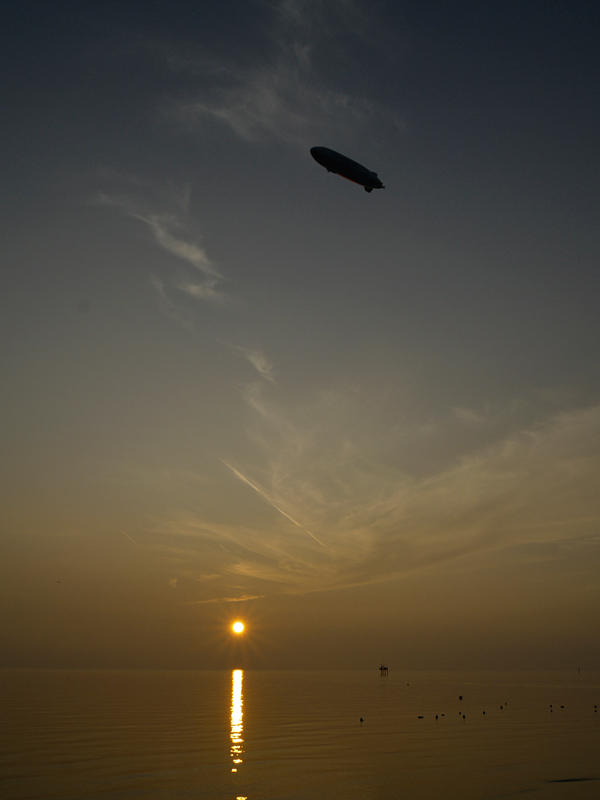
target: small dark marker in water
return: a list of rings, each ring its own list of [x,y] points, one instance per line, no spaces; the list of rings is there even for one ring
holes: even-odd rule
[[[463,719],[467,718],[466,717],[463,713]]]
[[[483,715],[485,715],[485,713],[487,712],[483,711]]]
[[[459,696],[459,700],[461,700],[462,702],[463,696],[461,696],[463,695]]]
[[[436,719],[437,720],[438,720],[438,716],[437,713],[435,717]]]
[[[564,705],[561,705],[561,709],[564,709]]]
[[[361,716],[360,721],[361,725],[363,723],[363,719]]]
[[[418,719],[422,719],[425,717],[421,716],[418,716]]]

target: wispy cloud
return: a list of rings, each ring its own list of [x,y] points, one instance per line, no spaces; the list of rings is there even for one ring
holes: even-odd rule
[[[183,223],[172,215],[144,214],[139,212],[131,215],[147,224],[152,229],[157,243],[167,251],[186,262],[195,268],[207,278],[211,278],[217,281],[222,277],[199,244],[193,241],[187,241],[173,235],[172,229],[182,229]]]
[[[280,514],[280,521],[265,518],[255,526],[234,522],[207,526],[196,513],[178,521],[179,531],[193,535],[194,526],[228,547],[218,558],[221,581],[235,576],[245,591],[266,594],[275,591],[301,592],[386,581],[425,567],[473,553],[531,544],[570,543],[574,548],[597,534],[600,517],[600,407],[562,412],[517,429],[491,432],[489,441],[457,456],[449,466],[432,467],[426,475],[415,475],[390,463],[390,436],[350,424],[357,408],[344,407],[344,398],[325,395],[309,408],[283,410],[263,397],[250,406],[249,428],[256,451],[253,460],[245,459],[244,467],[225,462],[233,474]],[[442,436],[445,428],[461,424],[466,431],[473,425],[468,415],[461,419],[451,414],[434,426],[434,437]],[[430,429],[415,427],[410,437],[394,438],[408,446],[412,436],[414,449],[433,435]],[[291,537],[289,524],[311,537]]]
[[[273,383],[275,382],[275,371],[274,366],[262,349],[257,347],[253,348],[241,345],[233,344],[229,344],[228,347],[235,352],[239,354],[254,367],[259,374],[261,378]]]
[[[150,276],[150,283],[155,293],[157,300],[159,309],[162,313],[176,321],[179,325],[193,334],[195,331],[194,316],[188,310],[181,307],[181,305],[174,302],[169,298],[165,289],[165,284],[163,280],[156,276]]]
[[[197,80],[197,88],[188,99],[172,101],[168,111],[186,124],[200,128],[210,121],[228,127],[238,137],[249,142],[277,140],[305,147],[318,136],[346,137],[348,131],[372,124],[374,119],[402,130],[404,126],[398,113],[387,109],[373,100],[333,86],[330,74],[319,75],[317,54],[337,52],[341,59],[337,40],[341,33],[348,35],[363,51],[376,44],[370,32],[376,26],[358,3],[339,0],[330,3],[285,0],[273,3],[270,27],[265,33],[266,39],[271,41],[270,56],[265,63],[251,66],[220,60],[208,55],[177,54],[172,48],[162,51],[162,58],[172,71],[192,74]],[[339,63],[337,72],[344,74],[343,64]]]
[[[229,127],[238,137],[249,142],[257,142],[275,139],[305,147],[314,140],[317,134],[324,135],[328,130],[332,137],[350,124],[356,125],[373,117],[376,113],[372,103],[365,99],[353,97],[345,93],[324,88],[316,89],[306,85],[302,79],[300,65],[295,66],[281,58],[275,65],[268,68],[247,70],[233,66],[228,67],[227,85],[218,90],[213,89],[210,94],[200,93],[200,97],[175,106],[172,111],[188,124],[200,125],[205,121],[212,120]]]
[[[267,496],[263,490],[256,486],[245,476],[226,461],[222,460],[225,465],[243,482],[249,486],[262,497],[268,503],[287,519],[307,533],[313,540],[326,549],[330,549],[317,537],[309,530],[276,504]]]
[[[164,251],[175,258],[179,269],[192,268],[192,274],[174,282],[175,287],[180,291],[192,297],[213,304],[222,305],[228,302],[229,298],[225,292],[217,287],[224,279],[195,236],[188,229],[188,222],[182,212],[173,208],[164,208],[158,211],[149,209],[149,200],[144,201],[138,197],[117,194],[99,193],[95,199],[98,204],[114,208],[130,218],[142,222],[150,231],[156,244]],[[163,299],[167,299],[163,282],[153,282],[154,288],[160,289]]]
[[[178,191],[170,187],[163,187],[131,177],[108,173],[102,178],[118,185],[118,191],[98,193],[94,201],[99,205],[114,209],[127,218],[144,223],[154,242],[167,256],[165,263],[165,276],[150,275],[149,279],[159,310],[193,335],[200,333],[199,318],[192,303],[186,302],[184,296],[221,308],[234,309],[240,305],[241,299],[232,292],[226,292],[222,287],[227,280],[208,255],[189,215],[189,186]],[[207,334],[219,343],[242,356],[258,373],[261,379],[275,383],[275,367],[261,347],[234,343],[234,333],[223,335],[223,330],[227,330],[227,324],[223,322],[218,335],[213,330]],[[250,338],[246,331],[245,338]]]
[[[241,596],[227,597],[222,597],[204,600],[187,601],[189,605],[198,605],[220,603],[235,603],[244,602],[257,599],[261,599],[265,595],[239,595]]]

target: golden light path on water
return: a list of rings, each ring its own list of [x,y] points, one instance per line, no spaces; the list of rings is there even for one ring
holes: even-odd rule
[[[243,673],[242,669],[237,669],[232,671],[231,727],[231,749],[230,751],[233,763],[232,772],[237,772],[238,765],[242,763],[243,743],[242,732],[243,734],[243,695],[242,691]]]

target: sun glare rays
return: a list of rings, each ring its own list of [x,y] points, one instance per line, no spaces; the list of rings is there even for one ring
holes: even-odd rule
[[[205,630],[205,645],[211,650],[214,668],[227,669],[266,668],[265,653],[268,649],[268,642],[264,634],[264,621],[260,612],[254,602],[247,603],[232,603],[217,604],[208,607],[212,614],[211,624]]]

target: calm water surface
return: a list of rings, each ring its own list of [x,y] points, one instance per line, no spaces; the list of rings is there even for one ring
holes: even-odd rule
[[[1,670],[0,796],[5,800],[82,800],[86,798],[220,798],[253,800],[423,798],[472,800],[523,795],[534,800],[600,798],[600,712],[600,675],[546,673],[393,673],[384,678],[374,672],[205,672]]]

